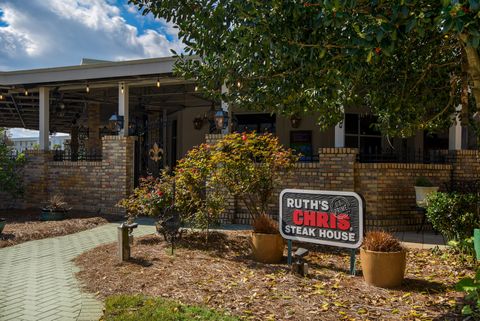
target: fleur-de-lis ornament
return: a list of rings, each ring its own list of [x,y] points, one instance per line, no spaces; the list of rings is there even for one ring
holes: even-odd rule
[[[160,161],[162,158],[163,153],[163,149],[159,147],[157,143],[155,142],[153,146],[149,151],[149,153],[150,159],[156,162]]]

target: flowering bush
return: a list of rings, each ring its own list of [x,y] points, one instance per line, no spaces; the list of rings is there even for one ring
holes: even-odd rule
[[[173,178],[167,171],[163,171],[158,179],[152,176],[140,178],[139,187],[135,188],[130,196],[120,201],[117,206],[124,208],[126,210],[129,221],[133,221],[138,215],[157,216],[161,215],[166,207],[172,205],[173,191]]]
[[[277,137],[271,134],[259,134],[253,133],[235,133],[227,135],[214,146],[214,151],[211,158],[215,173],[213,177],[216,184],[224,186],[229,192],[243,202],[253,220],[268,212],[268,204],[272,199],[274,191],[278,186],[283,175],[292,170],[298,158],[292,152],[281,145]]]
[[[179,161],[175,170],[176,190],[176,197],[175,206],[183,215],[183,220],[195,227],[208,231],[209,227],[217,223],[219,215],[224,211],[224,197],[222,191],[222,187],[215,182],[214,178],[216,165],[213,161],[214,150],[207,144],[203,144],[189,151],[184,158]]]

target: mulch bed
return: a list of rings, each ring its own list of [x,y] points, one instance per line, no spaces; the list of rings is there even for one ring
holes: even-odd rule
[[[61,236],[78,232],[96,227],[107,223],[122,220],[121,216],[99,214],[70,211],[67,215],[66,219],[59,221],[39,221],[40,210],[31,209],[33,210],[0,210],[0,217],[6,219],[7,223],[3,231],[0,235],[0,248],[11,246],[28,241],[52,237]]]
[[[81,255],[74,260],[82,269],[77,276],[84,284],[85,288],[103,298],[113,294],[141,294],[175,299],[187,304],[203,305],[220,310],[224,310],[248,320],[457,320],[461,320],[460,307],[463,294],[454,291],[453,286],[461,277],[474,275],[473,269],[458,261],[455,256],[444,252],[425,250],[409,250],[406,280],[401,288],[390,290],[368,286],[361,276],[348,275],[349,259],[348,253],[325,248],[313,247],[308,257],[310,274],[306,278],[293,275],[285,264],[268,265],[255,262],[250,259],[249,238],[247,232],[237,232],[215,233],[209,237],[209,245],[205,245],[203,234],[190,232],[185,236],[172,257],[170,247],[158,236],[153,235],[136,238],[132,250],[133,260],[125,263],[118,263],[116,244],[103,245]]]

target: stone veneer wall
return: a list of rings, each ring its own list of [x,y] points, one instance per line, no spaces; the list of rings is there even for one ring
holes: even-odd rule
[[[428,178],[443,191],[450,180],[469,180],[480,179],[480,150],[443,151],[446,160],[446,164],[409,164],[387,163],[360,163],[356,162],[358,150],[350,148],[320,148],[319,153],[319,163],[298,163],[292,173],[282,177],[281,188],[276,191],[270,209],[270,213],[274,219],[278,218],[278,196],[282,188],[291,188],[325,190],[355,191],[364,197],[366,205],[365,222],[368,229],[382,229],[392,231],[403,231],[416,230],[421,223],[422,215],[416,209],[414,183],[417,177],[424,176]],[[238,201],[230,200],[230,205],[224,217],[224,221],[242,224],[249,224],[250,220],[245,207]],[[207,143],[211,144],[220,139],[223,135],[207,135]]]
[[[26,155],[27,163],[24,173],[25,197],[16,204],[22,208],[41,208],[50,197],[56,194],[62,194],[72,209],[92,212],[97,211],[113,214],[123,214],[123,210],[114,206],[118,201],[131,193],[134,183],[134,147],[135,137],[105,136],[102,143],[102,161],[96,162],[84,161],[72,162],[68,161],[62,162],[53,162],[51,153],[39,151],[28,151]],[[9,202],[0,202],[0,208],[9,206]]]

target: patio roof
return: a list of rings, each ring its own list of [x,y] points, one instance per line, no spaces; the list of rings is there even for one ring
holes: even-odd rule
[[[39,129],[39,87],[45,87],[49,89],[50,115],[50,129],[58,131],[68,131],[75,116],[84,113],[87,103],[97,103],[102,105],[103,112],[111,112],[117,110],[119,86],[122,84],[129,87],[129,99],[131,107],[141,106],[148,112],[166,110],[169,114],[187,107],[204,107],[209,106],[213,103],[196,92],[194,82],[173,76],[174,57],[159,58],[114,62],[109,62],[85,59],[81,65],[73,66],[4,72],[0,72],[0,93],[4,96],[0,101],[0,127],[22,127],[30,129]],[[59,106],[64,106],[60,118],[57,113]],[[157,87],[159,81],[161,86]]]

